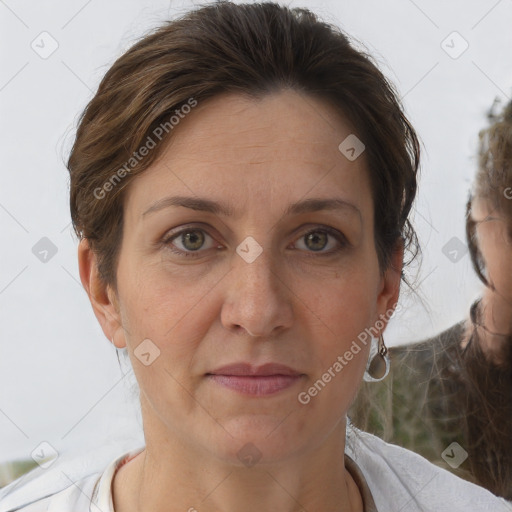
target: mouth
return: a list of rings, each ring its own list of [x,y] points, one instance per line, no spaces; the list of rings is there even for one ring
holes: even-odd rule
[[[218,385],[222,386],[246,395],[259,396],[272,395],[289,388],[301,381],[305,374],[299,372],[287,366],[275,363],[270,363],[254,368],[248,363],[239,363],[231,365],[224,366],[206,374],[207,378]]]

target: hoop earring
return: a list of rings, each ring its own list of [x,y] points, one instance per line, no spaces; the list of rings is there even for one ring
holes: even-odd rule
[[[370,352],[363,378],[366,382],[377,382],[381,381],[389,374],[390,368],[390,361],[387,348],[384,343],[384,339],[381,333],[378,339],[372,336]]]

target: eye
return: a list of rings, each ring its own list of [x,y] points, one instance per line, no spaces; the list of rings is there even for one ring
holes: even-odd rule
[[[170,251],[181,256],[190,257],[196,257],[200,255],[202,249],[207,250],[215,247],[214,240],[205,230],[194,227],[190,227],[181,230],[171,235],[164,238],[162,242]],[[299,249],[312,253],[318,253],[324,255],[330,255],[342,250],[349,245],[344,235],[333,228],[327,227],[324,227],[311,230],[298,239],[297,243],[303,242],[305,249],[299,246]],[[209,239],[210,243],[205,245],[205,241]],[[331,250],[324,250],[327,246]]]
[[[165,238],[162,242],[173,252],[183,256],[196,256],[200,249],[209,249],[214,247],[211,242],[209,247],[204,248],[205,240],[209,238],[213,242],[213,238],[203,230],[198,228],[186,228],[170,236]]]
[[[326,227],[322,227],[310,231],[303,235],[299,240],[299,242],[303,241],[307,251],[310,252],[316,252],[328,255],[338,252],[347,246],[348,242],[342,233],[332,228]],[[324,251],[324,249],[330,245],[331,246],[331,250]],[[329,244],[329,239],[331,240]]]

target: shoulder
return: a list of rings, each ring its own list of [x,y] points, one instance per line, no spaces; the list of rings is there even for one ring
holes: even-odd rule
[[[436,512],[479,511],[508,512],[512,511],[512,505],[502,498],[498,498],[485,489],[460,478],[431,463],[419,455],[403,448],[385,442],[375,436],[349,426],[347,430],[347,453],[356,462],[366,479],[375,501],[378,510],[402,510],[406,512]]]
[[[462,350],[459,344],[463,338],[466,327],[466,321],[464,320],[434,336],[424,340],[408,344],[390,347],[389,354],[392,361],[392,365],[401,379],[409,376],[414,378],[419,377],[424,377],[430,379],[436,375],[442,368],[446,368],[452,365],[458,366]]]
[[[115,457],[109,461],[107,465],[90,472],[84,472],[84,466],[72,464],[61,466],[53,477],[41,477],[28,484],[20,485],[16,481],[12,483],[13,489],[2,489],[0,495],[0,512],[113,512],[111,488],[115,472],[123,463],[140,453],[144,447],[138,447]]]
[[[7,512],[65,512],[69,511],[78,512],[94,512],[91,506],[93,497],[97,490],[101,477],[101,472],[88,476],[76,482],[70,482],[69,486],[58,492],[48,495],[24,505],[20,508],[12,508]]]
[[[437,351],[455,346],[463,337],[466,326],[466,320],[462,320],[438,334],[423,340],[391,347],[389,350],[391,356],[400,357],[415,355],[420,355],[423,357],[435,354]]]

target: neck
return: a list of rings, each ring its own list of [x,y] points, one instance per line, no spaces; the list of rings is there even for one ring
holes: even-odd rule
[[[358,487],[344,465],[345,435],[345,421],[341,421],[322,445],[300,455],[275,463],[258,463],[250,467],[228,462],[216,454],[189,446],[184,441],[171,436],[161,428],[146,437],[147,442],[145,450],[119,470],[112,485],[114,504],[116,512],[148,511],[163,512],[185,511],[218,512],[277,510],[288,512],[315,510],[355,512],[362,511],[362,500]]]

